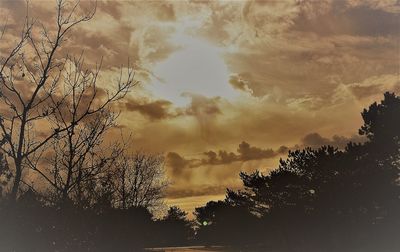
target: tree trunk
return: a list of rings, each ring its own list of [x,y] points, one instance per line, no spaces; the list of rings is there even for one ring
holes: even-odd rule
[[[17,159],[15,162],[15,168],[16,170],[13,185],[10,196],[10,200],[13,202],[15,202],[16,201],[18,192],[21,179],[22,173],[22,161],[21,159]]]

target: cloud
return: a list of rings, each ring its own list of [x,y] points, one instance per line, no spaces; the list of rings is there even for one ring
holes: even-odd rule
[[[208,151],[203,153],[207,158],[202,160],[201,165],[210,165],[208,164],[214,165],[229,164],[233,162],[239,161],[244,162],[252,160],[267,159],[274,158],[279,155],[284,154],[288,150],[285,146],[281,146],[278,150],[268,149],[263,149],[258,147],[252,146],[248,143],[243,140],[238,146],[237,153],[229,152],[225,150],[220,150],[217,152],[212,151]]]
[[[246,80],[246,76],[246,74],[238,74],[236,75],[232,75],[229,80],[229,83],[236,89],[247,92],[251,94],[253,93],[253,90],[250,89],[248,85],[248,80]],[[247,76],[247,77],[251,77],[249,76]]]
[[[168,152],[166,156],[166,167],[169,175],[172,178],[171,195],[190,196],[195,196],[204,195],[208,189],[209,193],[212,191],[217,194],[223,192],[222,187],[215,188],[214,182],[223,179],[227,183],[223,186],[228,187],[231,183],[240,184],[238,175],[240,171],[251,171],[255,169],[268,170],[271,165],[261,165],[271,163],[269,162],[288,152],[288,148],[282,146],[274,152],[272,149],[264,149],[252,146],[243,141],[239,145],[236,153],[220,150],[218,152],[210,151],[204,152],[200,157],[186,157],[176,152]],[[193,188],[189,189],[185,186],[188,183],[193,183]],[[218,169],[214,168],[218,165]]]
[[[357,83],[353,83],[346,85],[346,86],[357,99],[362,100],[368,98],[376,98],[377,95],[381,95],[387,91],[391,91],[400,92],[400,82],[397,75],[391,74],[384,74],[386,75],[373,76],[366,79],[362,81]]]
[[[155,24],[151,25],[146,25],[140,29],[140,34],[138,34],[137,40],[139,51],[139,55],[144,64],[151,66],[153,64],[161,61],[166,59],[171,54],[179,49],[179,46],[175,45],[169,41],[172,35],[176,30],[172,27],[165,27]]]
[[[174,11],[174,6],[172,3],[164,2],[165,3],[160,3],[157,7],[157,16],[160,21],[174,21],[176,20],[175,9]],[[156,2],[152,4],[157,4]]]
[[[174,152],[169,152],[167,155],[167,165],[172,167],[173,171],[181,171],[187,168],[193,168],[205,165],[216,165],[229,164],[237,161],[244,162],[253,160],[268,159],[273,158],[279,155],[286,153],[288,151],[288,147],[282,146],[277,150],[275,151],[271,149],[264,149],[252,146],[244,141],[238,145],[237,153],[230,152],[225,150],[213,151],[207,151],[202,154],[207,158],[198,159],[196,158],[191,159],[187,159]]]
[[[201,164],[210,164],[215,165],[224,164],[228,164],[239,160],[237,155],[235,153],[231,152],[223,151],[221,150],[217,153],[213,151],[208,151],[203,153],[207,158],[202,160]]]
[[[159,120],[169,118],[176,116],[177,115],[170,112],[170,111],[172,104],[171,102],[164,100],[158,100],[152,101],[144,100],[140,101],[133,99],[128,99],[124,104],[125,109],[132,112],[133,111],[138,112],[151,120]]]
[[[229,81],[230,84],[235,88],[243,91],[247,89],[246,88],[247,85],[245,81],[236,76],[231,76],[230,80]]]
[[[215,97],[209,98],[205,96],[191,93],[183,93],[182,96],[191,98],[191,102],[189,107],[185,110],[187,115],[192,115],[200,117],[206,116],[210,116],[215,115],[223,113],[222,112],[219,106],[219,102],[221,101],[220,97]]]
[[[399,33],[398,26],[399,13],[386,12],[384,9],[374,8],[370,5],[349,5],[344,1],[318,1],[314,3],[308,2],[305,1],[301,6],[301,12],[294,20],[294,24],[291,29],[304,32],[312,32],[324,36],[343,34],[349,34],[357,36],[385,36]]]
[[[397,0],[375,1],[377,0],[347,0],[347,5],[351,7],[366,6],[372,9],[382,10],[391,13],[400,13],[400,7]]]
[[[199,196],[212,195],[220,195],[226,193],[226,189],[228,188],[228,185],[212,185],[214,186],[207,185],[203,185],[205,186],[200,186],[196,188],[169,188],[167,191],[167,197],[171,199]],[[233,187],[229,187],[229,189],[237,189],[241,188],[237,186]]]
[[[217,116],[222,114],[222,110],[220,109],[221,97],[215,97],[209,98],[205,96],[191,93],[183,93],[182,96],[187,97],[191,99],[190,105],[185,109],[185,115],[190,116],[194,116],[198,123],[200,130],[200,134],[202,138],[207,139],[211,137],[214,127],[216,127],[215,123],[217,119]]]
[[[243,17],[247,24],[253,28],[256,36],[264,36],[270,34],[278,33],[283,31],[287,29],[292,23],[293,18],[297,16],[298,11],[298,7],[295,1],[248,1],[244,6],[242,12]]]
[[[168,152],[166,156],[166,166],[170,168],[168,171],[169,171],[173,178],[188,179],[191,177],[190,171],[186,170],[187,166],[193,161],[186,159],[177,153],[175,152]]]
[[[351,137],[346,137],[342,136],[334,135],[331,139],[323,137],[320,134],[316,133],[310,133],[303,137],[301,141],[302,145],[306,147],[318,148],[325,145],[329,145],[343,149],[349,142],[353,142],[357,143],[366,141],[365,140],[365,138],[358,135],[355,135]]]
[[[112,16],[114,19],[119,20],[121,19],[122,15],[121,8],[123,8],[122,4],[119,2],[111,0],[103,0],[97,2],[97,8],[101,11],[107,14]]]
[[[123,109],[131,112],[133,111],[138,112],[151,120],[171,119],[180,116],[192,116],[197,119],[201,127],[206,131],[205,127],[209,127],[211,122],[217,115],[222,114],[222,112],[219,106],[220,100],[219,96],[210,98],[200,95],[185,93],[182,95],[190,98],[191,102],[185,107],[175,107],[172,102],[165,100],[150,100],[150,98],[129,98],[124,104]]]
[[[252,79],[243,78],[254,96],[261,97],[266,95],[297,99],[306,96],[310,99],[320,99],[323,103],[313,107],[327,106],[331,101],[331,96],[338,85],[357,82],[363,80],[367,76],[397,73],[397,58],[392,52],[397,50],[397,43],[400,33],[398,26],[399,13],[387,11],[385,7],[397,5],[390,0],[385,4],[374,1],[320,1],[249,1],[242,5],[238,4],[218,7],[218,15],[224,15],[226,22],[221,22],[217,19],[207,19],[206,27],[210,30],[214,29],[215,34],[221,34],[221,30],[229,35],[223,34],[223,40],[215,42],[234,47],[225,54],[226,61],[231,71],[237,73],[247,73]],[[231,16],[224,11],[230,8],[242,9],[243,16],[242,20]],[[230,84],[241,91],[244,87],[244,83],[233,79]],[[214,34],[211,30],[208,34]]]
[[[248,143],[243,141],[240,145],[239,143],[238,153],[240,154],[240,159],[244,161],[251,160],[261,159],[274,157],[277,154],[271,149],[262,149],[257,147],[253,147],[248,144]]]

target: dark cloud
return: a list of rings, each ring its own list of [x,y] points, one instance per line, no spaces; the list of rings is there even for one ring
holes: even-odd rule
[[[186,179],[190,178],[190,171],[186,170],[187,166],[193,161],[186,159],[177,153],[175,152],[169,152],[166,156],[166,165],[169,169],[170,174],[175,178],[182,178]]]
[[[244,78],[243,77],[247,75],[241,76],[243,75],[232,75],[229,80],[229,83],[236,89],[244,91],[251,91],[248,86],[248,81]]]
[[[239,161],[243,162],[253,160],[269,159],[285,153],[289,150],[286,146],[282,146],[277,150],[275,151],[271,149],[264,149],[252,146],[246,142],[244,141],[238,145],[237,153],[229,152],[225,150],[219,150],[218,152],[212,151],[207,151],[202,154],[206,157],[202,159],[188,159],[183,157],[175,152],[169,152],[166,157],[166,162],[167,166],[171,169],[173,175],[180,176],[185,173],[185,176],[189,175],[185,171],[190,173],[190,168],[195,168],[204,165],[219,165],[228,164]]]
[[[177,153],[175,152],[169,152],[167,155],[167,164],[172,167],[178,170],[180,170],[184,168],[188,163],[188,160],[185,159]]]
[[[210,125],[211,121],[214,116],[222,113],[220,109],[218,104],[220,99],[219,97],[208,98],[200,95],[188,94],[183,95],[191,97],[191,103],[185,108],[174,108],[172,102],[165,100],[160,100],[150,101],[147,99],[130,99],[124,103],[124,108],[128,111],[135,111],[145,116],[151,120],[157,120],[177,117],[178,116],[195,116],[199,121],[200,125],[205,127]]]
[[[197,120],[200,130],[200,134],[202,139],[213,141],[211,140],[215,137],[213,133],[216,126],[215,123],[217,116],[223,114],[222,110],[220,109],[221,97],[214,97],[210,98],[205,96],[191,93],[183,93],[182,95],[185,97],[190,97],[191,101],[190,105],[185,110],[184,114],[190,116],[194,116]]]
[[[131,111],[135,111],[145,116],[151,120],[157,120],[169,118],[176,116],[170,112],[170,109],[172,105],[172,103],[166,100],[146,101],[147,100],[140,101],[132,99],[129,99],[125,104],[125,106],[126,110]]]
[[[221,99],[220,97],[214,97],[210,98],[200,95],[189,93],[183,93],[182,95],[185,97],[190,97],[191,99],[191,103],[189,107],[187,108],[186,113],[188,115],[202,116],[211,115],[221,114],[222,113],[219,106],[219,103]]]
[[[377,9],[372,9],[365,6],[361,6],[356,8],[352,8],[346,13],[350,19],[354,28],[352,32],[357,35],[364,36],[378,36],[399,35],[400,31],[399,26],[400,25],[399,21],[400,17],[399,13],[392,13]]]
[[[325,12],[320,13],[316,10],[302,8],[303,11],[294,19],[294,25],[290,28],[296,31],[311,32],[324,36],[346,34],[360,36],[378,36],[399,35],[399,22],[400,14],[388,12],[380,9],[374,9],[367,5],[351,7],[345,4],[345,1],[333,1],[333,5],[327,7]],[[310,15],[312,10],[314,15]]]
[[[351,137],[347,137],[335,135],[330,139],[331,138],[322,137],[320,134],[316,133],[310,133],[305,136],[301,141],[303,146],[308,147],[317,148],[324,145],[329,145],[340,148],[344,148],[349,142],[364,142],[365,140],[362,136],[355,135]]]
[[[239,156],[232,152],[228,152],[223,150],[221,150],[217,153],[213,151],[208,151],[203,153],[206,157],[206,159],[203,159],[201,163],[202,164],[209,164],[213,165],[224,164],[228,164],[240,160]]]
[[[253,160],[267,159],[275,157],[286,152],[289,148],[282,146],[277,150],[275,151],[272,149],[263,149],[258,147],[250,146],[250,144],[244,141],[238,145],[237,153],[230,152],[223,150],[219,150],[218,152],[210,151],[202,153],[206,156],[206,159],[202,159],[200,165],[213,165],[228,164],[237,161],[241,161],[243,162]]]
[[[172,199],[197,196],[216,195],[220,195],[225,193],[227,188],[234,189],[239,189],[240,187],[228,185],[221,185],[209,186],[205,185],[203,186],[199,186],[195,188],[176,188],[172,187],[168,188],[167,193],[167,197],[171,199]]]
[[[270,158],[276,156],[276,154],[274,150],[270,149],[262,149],[257,147],[253,147],[248,144],[248,143],[243,141],[239,146],[238,151],[241,160],[245,161],[250,160],[255,160],[259,159]]]
[[[219,160],[223,163],[229,163],[233,162],[237,160],[237,156],[232,152],[228,152],[223,150],[220,150],[218,154],[219,158]]]

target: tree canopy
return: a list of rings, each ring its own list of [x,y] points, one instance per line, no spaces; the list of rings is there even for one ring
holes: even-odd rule
[[[368,139],[363,143],[355,143],[349,142],[345,149],[341,150],[331,146],[322,146],[316,149],[308,148],[297,150],[290,150],[286,159],[281,159],[278,168],[265,175],[257,171],[250,173],[239,173],[243,184],[243,189],[238,191],[228,189],[225,200],[221,202],[209,202],[205,207],[195,209],[200,231],[211,233],[216,229],[225,230],[232,239],[241,228],[232,226],[229,217],[241,208],[259,219],[246,234],[242,234],[243,239],[251,240],[255,237],[260,237],[257,242],[290,250],[297,248],[303,250],[314,248],[324,249],[369,248],[393,248],[399,245],[394,231],[400,227],[400,189],[399,184],[400,124],[400,97],[392,93],[385,93],[381,103],[374,103],[362,112],[364,123],[359,130],[360,134]],[[210,226],[201,225],[204,219]],[[219,209],[224,209],[224,214],[219,213]]]

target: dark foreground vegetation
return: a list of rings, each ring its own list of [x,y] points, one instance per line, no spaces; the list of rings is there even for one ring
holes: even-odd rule
[[[209,202],[206,206],[196,209],[195,213],[199,223],[206,222],[210,225],[200,226],[196,238],[206,243],[245,246],[261,246],[263,252],[267,249],[282,251],[398,251],[400,247],[400,189],[399,185],[400,151],[400,98],[391,93],[386,93],[382,102],[373,104],[362,112],[364,123],[358,132],[368,139],[363,143],[349,143],[343,151],[330,146],[323,146],[317,149],[307,149],[290,151],[286,160],[281,160],[278,168],[267,175],[256,172],[250,174],[240,173],[245,190],[237,191],[227,190],[226,200],[217,202]]]
[[[362,112],[364,123],[358,132],[367,139],[362,143],[350,143],[342,150],[327,145],[316,149],[290,150],[286,159],[280,161],[279,167],[268,174],[254,173],[240,173],[245,189],[239,191],[227,190],[226,200],[209,203],[195,210],[195,221],[189,221],[184,211],[172,206],[164,217],[157,216],[163,204],[164,191],[169,182],[164,178],[162,155],[129,152],[127,140],[106,144],[106,135],[115,128],[118,115],[113,104],[117,104],[135,85],[133,70],[128,66],[108,89],[97,86],[100,66],[85,67],[82,55],[77,58],[63,55],[60,49],[75,26],[92,19],[94,11],[85,14],[78,11],[79,7],[59,0],[53,30],[38,26],[27,17],[19,42],[12,46],[8,55],[1,51],[0,74],[0,195],[0,251],[139,251],[146,247],[201,245],[223,246],[230,251],[400,251],[400,193],[399,189],[400,147],[400,97],[386,92],[381,103],[374,103]],[[7,30],[2,28],[0,35],[1,41]]]

